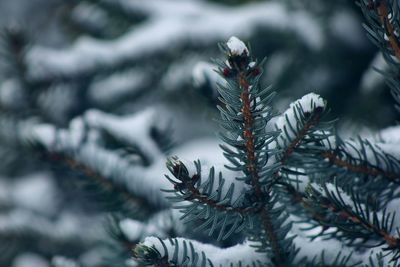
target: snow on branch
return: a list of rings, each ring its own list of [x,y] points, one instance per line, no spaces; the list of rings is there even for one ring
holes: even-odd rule
[[[102,226],[98,217],[78,216],[74,214],[66,212],[62,213],[56,220],[48,218],[44,216],[38,215],[31,211],[23,209],[16,209],[11,212],[0,215],[0,238],[3,240],[8,240],[11,242],[26,242],[29,240],[37,244],[41,242],[43,244],[47,243],[46,249],[54,247],[54,244],[65,244],[63,245],[74,244],[78,240],[81,247],[90,246],[102,241],[106,237],[102,235]],[[91,225],[90,229],[87,229],[87,225]],[[82,232],[82,228],[88,230]]]
[[[300,141],[307,135],[312,127],[316,127],[320,119],[323,112],[326,108],[326,103],[318,94],[310,93],[298,100],[291,103],[289,108],[278,118],[275,124],[277,129],[281,130],[281,133],[278,138],[279,147],[286,149],[291,149],[290,146],[297,146]]]
[[[232,247],[223,249],[209,244],[203,244],[197,241],[184,239],[185,238],[176,238],[167,240],[163,240],[153,237],[149,237],[144,240],[144,242],[137,245],[134,251],[134,256],[141,262],[153,264],[156,266],[191,266],[189,265],[199,266],[269,266],[270,262],[264,255],[255,251],[250,242],[246,242]],[[168,265],[160,265],[163,263]]]
[[[256,28],[264,28],[279,31],[290,31],[312,49],[319,49],[324,43],[322,30],[306,11],[289,11],[283,4],[270,2],[253,4],[234,8],[222,6],[201,1],[163,0],[149,0],[143,1],[137,0],[135,1],[118,1],[133,12],[143,11],[149,14],[149,18],[138,27],[132,29],[122,36],[112,41],[101,41],[85,37],[80,38],[75,44],[68,49],[58,50],[37,46],[32,48],[27,55],[28,74],[31,80],[43,81],[61,77],[71,79],[71,78],[90,75],[99,70],[115,69],[127,63],[132,63],[161,52],[177,49],[182,43],[201,45],[210,45],[233,34],[245,36],[250,36]],[[196,17],[196,19],[187,20],[187,17]]]
[[[351,172],[365,176],[369,176],[372,178],[380,177],[390,182],[398,183],[400,178],[400,161],[396,157],[398,154],[398,147],[392,147],[392,151],[383,143],[373,142],[369,140],[360,138],[353,140],[341,141],[336,150],[324,151],[321,155],[328,160],[331,164],[340,168],[344,168]]]
[[[370,39],[381,51],[384,59],[390,67],[389,71],[379,71],[386,79],[387,84],[390,86],[392,95],[397,103],[396,108],[400,111],[400,82],[397,74],[400,58],[400,43],[399,32],[400,28],[399,19],[400,19],[399,12],[400,8],[397,0],[381,0],[377,1],[367,0],[361,0],[360,3],[361,9],[366,19],[366,23],[364,26]]]
[[[143,155],[151,162],[163,156],[162,152],[153,138],[151,138],[151,130],[155,127],[161,127],[162,121],[156,120],[157,116],[157,110],[148,108],[132,116],[123,117],[119,117],[96,110],[90,110],[85,113],[83,120],[90,128],[98,130],[104,130],[116,138],[136,146]]]
[[[142,222],[127,218],[119,221],[118,226],[122,233],[128,240],[132,242],[136,242],[143,241],[145,237],[151,236],[155,236],[161,238],[168,238],[170,233],[172,232],[178,235],[184,235],[186,228],[180,219],[180,212],[175,209],[167,210],[161,211],[155,214],[144,222]]]
[[[165,169],[164,164],[165,157],[155,142],[150,135],[150,130],[154,125],[154,111],[148,110],[130,117],[121,118],[98,111],[88,111],[82,118],[77,118],[71,122],[69,129],[60,129],[48,124],[25,125],[22,134],[22,139],[32,143],[38,143],[43,146],[51,153],[61,153],[71,158],[73,167],[82,164],[100,175],[105,179],[109,179],[125,187],[136,196],[144,199],[148,199],[152,205],[159,206],[169,206],[163,195],[159,193],[160,188],[167,187],[167,182],[162,177]],[[101,130],[105,131],[116,139],[119,139],[136,146],[141,154],[146,158],[145,165],[139,163],[134,164],[127,158],[117,150],[111,150],[101,145]],[[87,174],[94,174],[91,170]]]

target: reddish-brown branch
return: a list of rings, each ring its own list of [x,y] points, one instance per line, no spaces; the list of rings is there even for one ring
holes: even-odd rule
[[[233,207],[229,205],[225,204],[218,204],[220,203],[211,199],[206,195],[201,194],[201,192],[194,186],[194,182],[192,182],[198,179],[195,174],[191,179],[185,180],[183,180],[184,182],[185,189],[189,191],[190,195],[185,199],[188,200],[196,200],[201,203],[205,205],[213,208],[217,210],[222,211],[238,213],[243,216],[247,214],[254,213],[252,214],[258,213],[260,209],[259,208],[241,207]],[[176,184],[174,188],[178,191],[181,191],[180,186],[179,184]]]
[[[292,185],[285,183],[281,183],[292,198],[293,202],[298,204],[302,206],[306,211],[310,213],[312,218],[317,221],[321,222],[325,220],[324,216],[319,213],[318,213],[313,209],[309,203],[304,200],[306,197],[301,193],[295,189]]]
[[[125,189],[115,184],[109,179],[105,178],[94,170],[82,163],[68,156],[60,154],[51,154],[51,159],[54,160],[60,161],[66,164],[70,168],[78,171],[102,185],[106,190],[111,191],[116,191],[129,203],[131,203],[135,206],[144,206],[148,204],[143,199],[136,197],[129,192]]]
[[[381,0],[377,2],[379,3],[377,9],[378,13],[382,26],[385,30],[386,35],[388,39],[388,42],[390,46],[393,50],[393,52],[397,59],[400,60],[400,44],[395,33],[394,27],[391,22],[389,16],[388,8],[387,5],[386,0]]]
[[[284,166],[289,158],[290,156],[301,142],[301,141],[306,135],[311,128],[317,124],[321,116],[320,115],[320,111],[319,111],[315,114],[316,113],[312,114],[309,115],[313,117],[312,118],[305,122],[303,128],[299,131],[297,135],[291,142],[287,147],[282,156],[280,160],[282,166]],[[279,179],[280,175],[280,169],[274,173],[273,176],[273,180],[276,181]]]
[[[242,106],[241,112],[242,112],[244,120],[243,138],[245,142],[246,162],[246,167],[248,172],[251,176],[251,183],[255,192],[256,196],[259,201],[263,201],[265,197],[265,193],[263,192],[259,181],[259,177],[255,155],[255,150],[254,146],[255,140],[252,130],[253,126],[253,120],[251,112],[251,108],[249,90],[249,85],[245,75],[243,72],[239,72],[238,77],[239,85],[242,90],[241,96]],[[269,213],[265,207],[263,206],[260,210],[259,214],[265,231],[271,246],[277,266],[284,267],[286,261],[283,257],[284,253],[280,245],[271,221]]]
[[[321,207],[324,208],[328,209],[333,212],[337,214],[341,219],[348,220],[352,222],[361,226],[368,231],[376,234],[382,238],[387,243],[390,248],[398,248],[400,245],[400,239],[393,236],[389,233],[373,224],[364,220],[355,214],[354,213],[353,211],[345,209],[341,209],[341,208],[337,206],[332,202],[327,199],[328,201],[325,203],[321,203]]]
[[[254,138],[252,130],[253,124],[253,118],[252,118],[250,101],[249,92],[249,86],[247,81],[243,73],[240,73],[238,77],[240,87],[242,88],[241,98],[243,106],[242,107],[242,112],[244,120],[243,138],[245,142],[246,156],[247,159],[246,166],[248,173],[252,176],[251,181],[257,197],[262,200],[263,194],[259,181],[258,170],[257,172],[256,164],[254,144]]]
[[[303,127],[298,133],[296,137],[289,145],[286,149],[282,156],[281,160],[282,165],[284,165],[289,158],[290,156],[298,146],[306,135],[307,135],[308,131],[317,124],[320,118],[319,114],[316,115],[314,114],[312,119],[311,119],[307,121],[306,122]],[[278,172],[274,174],[278,176]]]
[[[389,233],[373,224],[364,220],[355,214],[353,211],[339,207],[333,202],[326,198],[324,198],[324,201],[313,202],[320,205],[321,210],[326,209],[336,214],[342,220],[347,220],[359,225],[368,231],[376,234],[382,238],[386,242],[390,248],[400,248],[400,239],[393,236]],[[301,205],[307,212],[311,214],[312,218],[318,222],[322,225],[327,221],[326,217],[316,211],[306,200],[306,196],[294,189],[292,185],[286,184],[282,184],[286,189],[288,193],[292,196],[293,201]]]
[[[328,159],[330,163],[339,167],[348,169],[349,171],[362,174],[373,176],[381,176],[386,177],[391,180],[395,181],[399,179],[400,175],[393,172],[389,172],[382,170],[379,168],[371,166],[364,166],[356,165],[345,160],[340,158],[334,151],[327,151],[322,153],[322,156],[327,159]]]
[[[280,160],[283,166],[294,151],[300,143],[302,140],[307,134],[309,130],[317,124],[320,118],[320,112],[317,112],[317,114],[313,114],[311,119],[307,121],[306,122],[303,127],[298,133],[296,137],[289,145],[284,152],[282,157]]]

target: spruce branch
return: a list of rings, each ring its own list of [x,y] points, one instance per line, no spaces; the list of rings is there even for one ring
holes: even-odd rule
[[[400,61],[400,46],[399,35],[400,31],[399,12],[400,11],[398,1],[390,0],[361,0],[360,3],[361,8],[368,25],[364,25],[371,40],[381,51],[384,58],[390,67],[389,71],[376,70],[386,78],[387,83],[391,89],[391,92],[397,104],[396,108],[399,109],[400,97],[399,63]]]
[[[55,152],[51,153],[48,152],[44,154],[49,160],[55,162],[60,163],[66,166],[71,170],[76,171],[83,174],[87,178],[91,180],[87,183],[90,184],[92,189],[94,185],[98,185],[100,188],[96,194],[99,194],[99,198],[106,198],[105,194],[112,194],[115,200],[112,202],[115,202],[118,198],[118,203],[126,209],[134,212],[135,217],[146,217],[149,215],[147,210],[141,209],[139,208],[148,205],[147,201],[135,195],[130,192],[124,187],[103,176],[97,171],[72,157],[67,154],[60,153]]]
[[[394,182],[399,183],[400,174],[398,173],[383,170],[383,169],[377,166],[369,165],[371,166],[365,165],[365,161],[361,164],[357,164],[349,160],[344,159],[336,152],[338,151],[327,151],[322,153],[322,157],[328,159],[330,163],[338,167],[347,169],[352,172],[361,174],[374,177],[382,177]]]
[[[389,46],[393,51],[393,53],[398,60],[400,60],[400,43],[398,37],[398,33],[395,32],[395,28],[393,24],[393,20],[396,18],[393,15],[393,9],[392,11],[393,6],[389,8],[387,1],[385,0],[380,0],[375,3],[371,0],[370,1],[367,6],[371,8],[375,7],[377,11],[383,28],[384,28],[386,36],[388,39]]]
[[[176,159],[170,160],[167,165],[177,181],[167,177],[174,186],[172,201],[182,202],[189,200],[190,204],[184,204],[180,207],[184,212],[183,217],[188,217],[190,221],[199,217],[205,221],[197,228],[208,229],[210,234],[219,228],[218,239],[227,237],[233,233],[245,230],[250,236],[250,240],[259,242],[258,250],[269,253],[274,266],[289,266],[296,255],[296,250],[292,244],[293,237],[286,237],[292,225],[287,222],[288,216],[279,204],[277,195],[272,191],[272,187],[276,182],[272,177],[280,168],[280,162],[269,164],[269,158],[280,152],[271,146],[280,132],[265,130],[267,123],[274,115],[270,103],[274,94],[268,88],[260,90],[258,84],[261,74],[261,70],[258,63],[251,58],[249,50],[244,43],[233,36],[227,43],[221,46],[227,57],[227,62],[217,62],[219,67],[218,71],[227,82],[226,86],[220,85],[219,89],[223,106],[218,106],[222,118],[219,122],[224,131],[220,135],[225,144],[221,146],[225,157],[232,165],[224,165],[228,170],[239,172],[242,177],[236,179],[247,185],[245,193],[240,194],[234,201],[231,196],[233,189],[233,184],[228,185],[229,189],[224,197],[222,193],[224,181],[220,173],[218,187],[214,187],[215,170],[211,169],[206,182],[202,181],[200,164],[195,162],[197,172],[190,175],[185,165]]]
[[[167,166],[171,173],[174,175],[175,179],[170,178],[167,174],[166,178],[175,186],[170,190],[162,190],[173,195],[168,197],[171,202],[182,203],[179,205],[174,205],[175,208],[179,208],[184,214],[180,217],[186,223],[194,221],[200,221],[198,226],[194,228],[196,231],[208,229],[208,235],[212,235],[216,231],[218,234],[217,240],[224,240],[234,233],[239,232],[246,228],[251,228],[254,223],[253,215],[261,208],[257,207],[251,207],[243,206],[244,194],[240,194],[238,197],[234,197],[235,186],[232,183],[226,190],[225,185],[225,180],[220,172],[217,177],[214,167],[210,169],[207,179],[203,180],[201,174],[201,165],[199,161],[195,162],[196,173],[190,174],[187,168],[181,161],[176,158],[172,158],[167,162]]]
[[[139,262],[147,266],[216,266],[220,267],[225,266],[247,266],[260,267],[264,266],[271,267],[271,261],[267,259],[261,254],[254,251],[251,242],[247,241],[228,248],[221,248],[211,245],[201,243],[197,241],[183,238],[178,238],[162,239],[153,237],[149,237],[137,245],[134,250],[135,258],[139,259]]]
[[[277,139],[277,146],[283,151],[277,155],[277,159],[281,164],[281,168],[273,175],[278,179],[283,179],[292,175],[305,175],[298,170],[315,162],[315,159],[320,153],[335,146],[336,141],[333,135],[333,122],[328,122],[322,121],[328,112],[325,101],[319,96],[313,93],[310,93],[292,103],[288,109],[280,116],[274,126],[281,132]],[[311,170],[308,167],[308,172]]]
[[[376,238],[381,241],[374,245],[378,246],[383,243],[387,243],[387,249],[393,253],[395,259],[399,257],[400,242],[400,238],[392,235],[391,233],[393,226],[394,218],[395,214],[387,213],[385,209],[380,214],[360,201],[360,196],[353,191],[349,203],[344,192],[339,189],[337,185],[332,190],[326,184],[322,186],[322,193],[313,187],[309,187],[307,199],[310,205],[318,210],[323,211],[323,210],[331,212],[336,215],[333,218],[328,215],[329,220],[322,223],[335,227],[338,227],[338,231],[343,231],[349,233],[343,238],[348,239],[352,242],[357,238],[361,238],[365,242],[371,240],[371,237]]]
[[[355,246],[355,245],[368,247],[379,246],[386,244],[386,248],[382,249],[393,254],[391,261],[398,261],[400,254],[400,238],[392,234],[392,230],[394,221],[395,214],[386,212],[384,209],[380,214],[374,209],[363,204],[359,195],[353,191],[350,200],[346,195],[336,184],[333,190],[331,184],[324,184],[321,188],[315,189],[321,186],[308,186],[305,193],[300,192],[291,185],[286,183],[279,183],[290,196],[291,201],[303,209],[303,213],[296,210],[295,214],[304,218],[304,222],[311,223],[313,228],[318,226],[322,226],[322,231],[312,236],[310,236],[312,240],[318,237],[333,238],[346,241],[348,245]],[[308,218],[312,218],[314,223],[309,221]]]
[[[305,264],[305,267],[317,267],[321,266],[328,267],[361,267],[362,262],[358,262],[352,263],[351,261],[352,253],[351,253],[346,256],[342,255],[342,251],[338,252],[336,256],[331,260],[327,260],[325,255],[325,251],[323,251],[320,256],[315,256],[312,260],[311,262]]]
[[[197,201],[201,204],[212,208],[222,212],[229,212],[236,213],[243,217],[249,213],[256,213],[258,209],[257,208],[236,206],[229,203],[230,197],[228,193],[225,197],[220,196],[213,200],[213,191],[210,195],[210,190],[201,190],[200,187],[202,184],[200,180],[201,178],[201,165],[200,161],[195,162],[197,171],[196,174],[190,176],[186,167],[177,157],[173,157],[167,162],[167,166],[170,171],[178,181],[173,180],[167,174],[166,177],[174,186],[174,190],[162,190],[166,192],[178,192],[181,198],[191,201]],[[219,187],[216,191],[221,193],[223,184],[221,173],[219,173]],[[215,177],[214,169],[211,169],[209,177]],[[213,189],[213,186],[208,187]]]
[[[400,60],[400,46],[398,34],[398,29],[399,25],[397,20],[399,15],[397,13],[398,9],[396,1],[388,0],[361,0],[359,4],[370,27],[366,26],[369,35],[373,38],[373,42],[377,44],[383,51],[383,52],[387,51],[398,60]],[[385,57],[386,60],[390,62],[389,58]]]
[[[84,118],[76,118],[69,129],[61,129],[49,124],[26,120],[16,121],[4,118],[4,123],[8,123],[13,126],[0,131],[3,140],[21,150],[40,155],[50,163],[59,162],[61,166],[65,166],[82,174],[84,179],[79,180],[87,190],[104,203],[105,199],[112,201],[106,201],[115,205],[105,205],[105,208],[115,210],[116,205],[128,212],[133,210],[137,216],[145,216],[148,211],[145,207],[151,207],[157,210],[166,207],[153,198],[153,194],[143,194],[143,187],[139,189],[133,184],[123,179],[125,177],[139,177],[136,179],[143,179],[139,175],[143,176],[146,172],[151,176],[154,166],[140,166],[139,162],[134,164],[118,152],[106,148],[88,137],[95,126],[85,124]],[[146,151],[149,157],[153,159],[161,157],[162,153],[156,155],[158,144],[151,138],[151,127],[153,123],[145,113],[133,119],[131,123],[138,124],[142,119],[147,118],[143,131],[148,143],[153,142],[154,150]],[[117,118],[113,116],[113,130],[118,129]],[[153,190],[160,191],[158,187]],[[127,175],[128,172],[135,175]],[[103,119],[103,123],[107,120]]]
[[[380,206],[390,200],[397,195],[396,190],[398,187],[400,175],[400,162],[395,156],[388,153],[379,146],[379,144],[367,139],[358,138],[355,140],[342,141],[339,137],[336,137],[338,143],[335,149],[328,149],[319,155],[320,160],[315,162],[315,173],[310,176],[317,178],[320,174],[323,177],[336,177],[338,184],[346,190],[349,185],[357,189],[360,194],[364,194],[364,202],[369,203],[378,201]]]
[[[219,88],[225,104],[225,111],[220,108],[221,114],[226,120],[230,120],[229,117],[237,118],[238,130],[231,132],[239,135],[243,141],[241,145],[236,145],[232,142],[227,143],[233,145],[242,156],[238,158],[244,165],[245,181],[249,183],[252,187],[256,198],[256,202],[263,203],[259,213],[260,221],[263,227],[262,235],[255,238],[263,242],[262,246],[266,246],[270,245],[272,254],[272,262],[278,266],[287,266],[291,259],[286,254],[292,249],[289,241],[287,248],[281,244],[287,234],[284,230],[280,236],[277,235],[277,225],[272,221],[271,212],[277,212],[273,215],[278,217],[282,214],[273,208],[274,199],[271,190],[263,188],[266,184],[271,187],[271,178],[262,178],[264,165],[268,160],[268,152],[260,151],[260,146],[264,146],[277,136],[273,133],[266,133],[264,128],[268,117],[272,115],[270,107],[267,105],[271,96],[266,95],[265,91],[257,92],[258,82],[261,72],[256,63],[251,59],[248,48],[239,40],[233,36],[222,49],[226,52],[228,60],[221,72],[224,77],[237,88]],[[231,97],[224,95],[223,91],[233,92],[239,96],[240,103],[230,102]],[[271,167],[267,171],[275,169]],[[262,159],[261,165],[260,158]]]

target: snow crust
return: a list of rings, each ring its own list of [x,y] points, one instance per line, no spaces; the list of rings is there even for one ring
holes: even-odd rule
[[[312,113],[318,108],[325,109],[326,105],[324,99],[317,94],[313,93],[310,93],[297,100],[291,103],[289,107],[282,115],[278,117],[275,124],[276,128],[282,131],[278,138],[278,142],[281,147],[284,147],[291,142],[291,140],[297,137],[298,133],[293,130],[299,125],[298,118],[298,109],[302,110],[303,113]],[[288,126],[292,124],[292,127]]]
[[[231,55],[235,55],[239,56],[244,54],[248,54],[249,52],[246,46],[243,41],[234,36],[231,36],[227,43],[227,46],[229,50]]]

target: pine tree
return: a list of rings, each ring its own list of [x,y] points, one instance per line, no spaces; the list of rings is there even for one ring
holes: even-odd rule
[[[181,93],[187,99],[187,92],[170,90],[174,86],[185,88],[192,76],[187,72],[199,61],[205,60],[198,50],[206,49],[239,26],[247,25],[242,34],[251,32],[255,52],[266,44],[267,49],[275,50],[290,37],[296,39],[300,45],[287,59],[289,72],[280,72],[277,84],[289,90],[301,82],[284,76],[289,73],[301,77],[312,77],[309,67],[298,68],[307,61],[313,62],[337,45],[323,40],[333,40],[330,32],[316,25],[333,17],[332,6],[344,8],[342,1],[319,6],[309,1],[281,3],[261,3],[230,7],[207,2],[150,0],[143,2],[121,1],[80,1],[70,5],[72,24],[93,38],[79,40],[70,49],[56,50],[30,45],[29,39],[20,29],[13,27],[3,32],[1,50],[5,65],[1,66],[2,82],[0,98],[1,105],[0,152],[6,160],[0,163],[2,173],[10,177],[0,181],[6,193],[0,191],[0,233],[2,254],[0,264],[21,266],[18,260],[42,266],[111,266],[398,266],[400,262],[398,220],[395,216],[400,175],[398,126],[380,131],[377,137],[340,138],[326,100],[317,94],[309,93],[290,104],[288,109],[280,114],[276,107],[282,105],[270,87],[263,87],[270,73],[272,59],[258,61],[249,47],[235,36],[219,46],[225,56],[213,64],[201,62],[193,69],[197,85],[213,104],[218,103],[221,145],[207,141],[181,146],[175,146],[186,130],[199,131],[199,118],[189,124],[187,119],[177,127],[177,113],[170,112]],[[359,3],[367,22],[367,32],[381,50],[387,65],[382,71],[395,99],[399,103],[398,74],[398,6],[396,1],[363,1]],[[203,39],[204,23],[230,17],[232,23],[213,25],[211,39]],[[272,45],[260,36],[257,27],[285,38]],[[309,6],[313,15],[326,13],[327,19],[316,20],[297,6]],[[165,29],[166,24],[171,26],[165,34],[155,35],[157,29]],[[182,59],[175,55],[182,48],[189,55]],[[359,72],[365,72],[365,61],[358,60]],[[277,26],[279,16],[293,18]],[[344,78],[330,70],[329,74],[343,82]],[[17,257],[22,250],[36,253]],[[340,51],[350,51],[351,40]],[[37,197],[27,198],[27,189]],[[113,214],[104,222],[104,212]],[[350,100],[363,99],[354,93]],[[197,20],[185,20],[195,13]],[[367,49],[367,59],[375,53]],[[313,81],[303,81],[302,86],[310,85]],[[217,69],[218,78],[211,70]],[[102,231],[105,223],[108,233]],[[130,23],[138,28],[129,29]],[[149,45],[155,39],[157,45]]]

